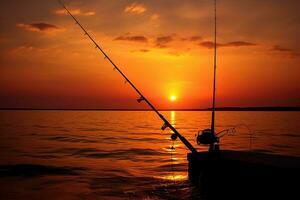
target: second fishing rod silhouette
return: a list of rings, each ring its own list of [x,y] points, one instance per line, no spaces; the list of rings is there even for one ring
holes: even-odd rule
[[[164,123],[162,127],[160,128],[163,130],[167,128],[170,128],[173,132],[172,139],[176,139],[178,137],[184,144],[192,153],[197,153],[197,150],[191,145],[189,141],[176,130],[174,126],[172,126],[168,120],[153,106],[150,102],[136,87],[127,77],[120,69],[111,59],[106,53],[100,46],[79,22],[64,4],[61,0],[57,0],[60,4],[67,12],[73,19],[76,23],[83,31],[86,36],[92,41],[95,46],[104,56],[104,58],[108,60],[110,64],[114,67],[114,69],[118,71],[125,80],[125,81],[129,83],[132,88],[140,95],[140,98],[136,100],[140,103],[140,102],[145,101],[151,108],[160,118]]]

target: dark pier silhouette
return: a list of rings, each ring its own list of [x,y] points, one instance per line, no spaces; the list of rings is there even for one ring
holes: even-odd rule
[[[300,157],[267,154],[261,153],[223,150],[216,153],[208,152],[200,152],[196,154],[190,153],[187,155],[189,163],[189,178],[192,183],[199,186],[204,199],[267,199],[279,199],[299,199],[298,185],[300,174]]]

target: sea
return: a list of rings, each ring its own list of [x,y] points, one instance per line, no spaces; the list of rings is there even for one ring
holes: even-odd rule
[[[179,139],[173,141],[170,137],[172,133],[169,129],[161,130],[162,122],[154,112],[150,111],[64,111],[44,110],[10,111],[1,110],[0,115],[0,199],[29,199],[33,200],[48,199],[60,200],[99,199],[201,199],[201,190],[196,186],[190,183],[188,176],[187,154],[189,151]],[[217,132],[224,130],[220,142],[220,149],[260,152],[300,157],[300,112],[254,111],[216,111],[216,128]],[[196,144],[196,136],[199,131],[210,127],[211,112],[202,111],[162,111],[162,113],[179,132],[199,151],[206,151],[208,147]]]

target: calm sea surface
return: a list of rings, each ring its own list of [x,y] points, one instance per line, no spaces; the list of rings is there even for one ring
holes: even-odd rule
[[[0,199],[198,199],[202,192],[191,185],[187,178],[187,164],[186,155],[188,151],[178,139],[173,143],[170,139],[170,132],[167,128],[164,132],[160,129],[162,122],[153,112],[143,111],[98,111],[0,111]],[[296,156],[300,156],[300,112],[217,112],[216,118],[217,131],[236,126],[236,133],[222,138],[220,148],[249,151],[255,151]],[[210,112],[205,112],[166,111],[162,113],[194,146],[203,151],[206,147],[196,145],[195,135],[199,130],[210,127]]]

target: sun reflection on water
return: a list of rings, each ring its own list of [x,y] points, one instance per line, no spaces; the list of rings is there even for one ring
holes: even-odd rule
[[[175,111],[170,111],[170,120],[171,126],[172,124],[175,128],[175,124],[176,120],[175,122],[176,118],[175,120],[176,115]]]
[[[187,179],[187,175],[185,174],[180,174],[172,175],[173,174],[169,175],[156,177],[154,178],[158,178],[161,179],[175,181],[173,180],[178,181],[182,181]]]
[[[169,133],[170,135],[166,139],[170,140],[170,144],[165,147],[161,148],[170,155],[170,165],[172,166],[169,173],[163,176],[156,177],[158,178],[166,180],[178,181],[185,180],[187,179],[187,175],[186,173],[178,172],[175,170],[176,166],[175,165],[179,164],[186,158],[177,157],[179,156],[177,150],[177,148],[181,146],[180,143],[176,143],[176,141],[172,141],[170,137],[170,136],[175,133],[173,131],[169,129]],[[174,128],[176,125],[176,112],[174,111],[170,111],[170,123]]]

